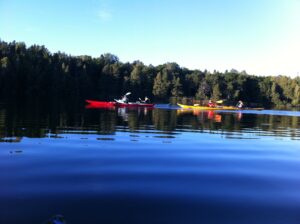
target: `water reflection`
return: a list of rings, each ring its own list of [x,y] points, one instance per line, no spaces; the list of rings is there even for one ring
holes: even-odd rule
[[[90,109],[69,107],[64,109],[37,107],[8,107],[0,109],[0,169],[4,171],[0,173],[1,190],[0,195],[0,223],[42,223],[54,214],[63,214],[70,223],[85,223],[87,219],[97,223],[140,223],[176,223],[242,223],[281,223],[298,224],[300,203],[299,178],[300,168],[299,164],[300,116],[289,116],[274,114],[254,114],[239,112],[178,110],[170,107],[152,109]]]
[[[258,136],[268,136],[289,137],[298,141],[300,137],[299,124],[300,120],[299,116],[291,116],[260,114],[251,114],[240,112],[231,113],[219,111],[210,111],[190,110],[135,108],[92,109],[70,110],[42,110],[38,107],[28,107],[21,110],[9,107],[0,109],[0,142],[17,142],[21,141],[22,137],[42,137],[59,138],[61,133],[88,134],[92,133],[104,135],[112,135],[118,131],[126,131],[135,132],[141,130],[156,130],[168,133],[172,133],[178,131],[191,131],[217,133],[229,138],[249,138],[250,135],[255,138]],[[247,134],[244,137],[240,133]]]
[[[210,111],[196,110],[192,110],[180,109],[178,110],[177,111],[177,115],[192,114],[193,116],[197,116],[200,121],[201,122],[205,122],[207,120],[212,120],[219,123],[222,121],[222,115],[220,114],[216,111]]]

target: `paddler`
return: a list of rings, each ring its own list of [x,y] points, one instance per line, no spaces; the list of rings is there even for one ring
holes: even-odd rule
[[[124,96],[122,96],[120,101],[124,103],[127,103],[128,102],[128,98],[125,94]]]
[[[208,107],[216,107],[216,103],[215,103],[211,100],[209,100],[208,105]]]
[[[127,92],[124,96],[121,97],[121,100],[117,100],[120,102],[123,103],[128,103],[128,101],[129,101],[127,96],[131,94],[131,92]]]
[[[236,107],[241,108],[243,108],[244,105],[242,101],[240,100],[239,100],[236,106]]]
[[[148,103],[150,101],[148,97],[146,95],[143,101],[140,97],[139,100],[142,104],[143,103]]]

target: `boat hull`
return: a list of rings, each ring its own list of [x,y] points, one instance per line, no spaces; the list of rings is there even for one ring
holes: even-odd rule
[[[89,107],[115,107],[115,102],[98,101],[92,100],[86,100],[86,103],[87,101]]]
[[[230,106],[224,106],[212,107],[204,106],[200,106],[186,105],[177,103],[179,104],[177,105],[184,109],[189,109],[206,110],[262,110],[265,108],[241,108]]]
[[[101,107],[105,108],[118,107],[128,107],[132,108],[137,107],[147,107],[151,108],[154,107],[154,104],[136,103],[131,102],[127,103],[114,102],[112,101],[110,102],[104,101],[86,100],[87,103],[90,108],[92,107],[96,107],[101,108]]]

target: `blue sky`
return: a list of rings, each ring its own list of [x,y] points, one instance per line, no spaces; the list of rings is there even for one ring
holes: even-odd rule
[[[24,41],[27,45],[38,44],[44,45],[52,52],[60,51],[74,55],[90,55],[96,57],[104,53],[112,53],[118,56],[122,62],[139,60],[147,64],[159,65],[168,62],[177,62],[180,66],[192,69],[224,70],[234,68],[240,71],[245,69],[249,74],[264,75],[276,75],[280,74],[292,76],[300,75],[300,0],[138,0],[53,0],[49,1],[33,0],[0,0],[0,38],[5,41]]]

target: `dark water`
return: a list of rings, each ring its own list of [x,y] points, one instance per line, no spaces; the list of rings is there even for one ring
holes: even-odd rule
[[[300,223],[300,112],[282,111],[207,112],[191,111],[182,111],[162,105],[158,108],[151,110],[144,109],[136,110],[132,109],[106,110],[101,109],[57,110],[50,111],[42,108],[12,108],[1,106],[0,114],[0,223],[45,223],[52,215],[62,214],[69,224],[86,223],[218,223],[273,223],[292,224]]]

